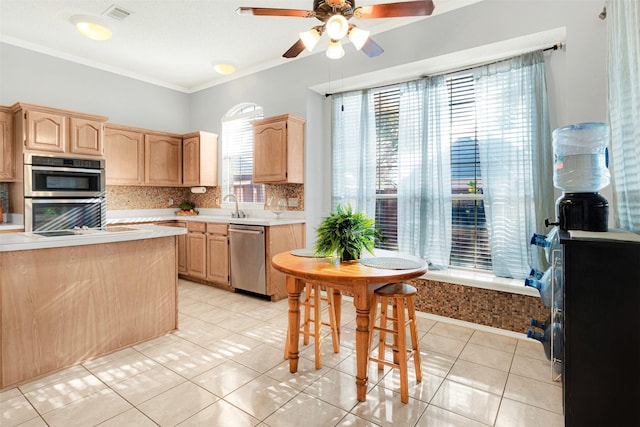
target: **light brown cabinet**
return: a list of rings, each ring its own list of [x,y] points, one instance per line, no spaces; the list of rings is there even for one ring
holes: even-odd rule
[[[182,142],[181,138],[163,134],[145,134],[145,151],[144,155],[145,165],[145,184],[149,185],[166,186],[182,186]]]
[[[13,116],[10,111],[11,110],[1,108],[0,111],[0,182],[13,181],[16,177],[13,134]]]
[[[25,150],[30,151],[60,153],[88,156],[102,157],[104,153],[103,135],[104,131],[104,123],[107,117],[93,115],[29,104],[19,103],[14,105],[16,130],[23,143]]]
[[[187,257],[186,244],[187,234],[177,235],[177,242],[178,274],[186,274],[187,270]],[[166,226],[170,226],[182,228],[187,228],[187,223],[184,221],[165,221],[163,222],[156,223],[157,225]]]
[[[206,224],[201,222],[193,222],[191,221],[187,223],[186,248],[186,275],[200,279],[206,279],[207,273],[206,267],[207,261],[207,243],[205,231],[206,231]]]
[[[61,114],[48,113],[37,111],[26,110],[24,113],[24,119],[26,123],[26,132],[24,144],[26,148],[31,150],[46,151],[64,153],[66,148],[67,121],[65,116]]]
[[[228,228],[227,224],[219,223],[207,223],[207,280],[224,285],[229,285],[229,259]]]
[[[145,181],[144,178],[144,134],[123,127],[107,125],[104,132],[105,143],[106,173],[106,181],[107,185],[143,185]]]
[[[85,119],[71,117],[69,119],[70,153],[100,156],[104,155],[104,144],[103,140],[104,130],[104,123]]]
[[[254,133],[254,149],[253,182],[258,183],[304,183],[304,119],[289,114],[285,114],[252,122]]]
[[[183,185],[188,186],[218,186],[217,162],[218,152],[218,135],[211,133],[199,131],[189,134],[183,136]]]
[[[272,301],[277,301],[287,297],[286,282],[286,278],[285,274],[276,270],[271,265],[270,261],[274,255],[282,252],[305,247],[306,236],[304,223],[289,224],[266,227],[266,243],[266,265],[268,266],[266,270],[267,293],[271,298]]]

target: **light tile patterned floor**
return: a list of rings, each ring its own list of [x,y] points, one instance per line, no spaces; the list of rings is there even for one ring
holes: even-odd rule
[[[366,402],[358,403],[355,397],[355,312],[350,302],[344,302],[340,353],[332,353],[329,336],[323,343],[322,369],[314,370],[312,345],[302,348],[298,374],[289,374],[287,361],[283,359],[283,346],[286,329],[287,300],[274,303],[181,280],[179,290],[180,331],[109,355],[0,393],[0,424],[4,427],[71,426],[270,426],[274,427],[295,426],[498,426],[563,426],[561,384],[551,381],[549,364],[539,343],[420,316],[418,320],[423,373],[423,383],[416,383],[413,369],[409,375],[409,404],[400,403],[398,372],[387,368],[381,371],[371,364],[369,375],[370,385]]]

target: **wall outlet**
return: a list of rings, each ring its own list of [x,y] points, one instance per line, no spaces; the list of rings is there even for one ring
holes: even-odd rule
[[[172,199],[170,199],[168,200],[169,206],[173,206],[174,204],[174,200]]]
[[[288,206],[291,207],[298,207],[299,205],[299,199],[297,198],[288,198]]]

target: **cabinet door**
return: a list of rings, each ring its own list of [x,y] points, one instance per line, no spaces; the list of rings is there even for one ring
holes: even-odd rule
[[[15,167],[13,133],[13,117],[11,113],[5,112],[0,112],[0,181],[11,181],[15,179]]]
[[[75,118],[69,118],[70,138],[70,153],[101,156],[104,154],[103,142],[104,124],[98,121]]]
[[[187,235],[183,234],[177,236],[178,252],[178,274],[186,274],[188,270],[187,265],[187,247],[186,249]]]
[[[34,150],[40,150],[61,153],[65,151],[66,139],[66,124],[67,120],[65,116],[51,113],[46,113],[35,111],[25,111],[26,129],[26,137],[25,144],[26,148]]]
[[[200,137],[191,137],[183,140],[183,184],[186,186],[200,186]]]
[[[174,137],[167,135],[145,135],[145,183],[149,185],[168,186],[178,186],[182,185],[182,142],[181,138]]]
[[[287,178],[287,130],[286,121],[281,121],[254,126],[254,158],[253,181],[256,183],[267,182],[286,182]]]
[[[222,284],[229,285],[229,254],[228,239],[226,235],[214,234],[207,234],[207,240],[208,254],[207,258],[208,262],[207,271],[207,279]]]
[[[140,133],[131,131],[106,127],[104,133],[105,140],[106,176],[106,181],[107,185],[143,185],[145,181],[144,178],[144,135]]]
[[[206,251],[207,247],[206,236],[204,233],[196,232],[188,232],[186,241],[187,249],[187,270],[186,274],[192,277],[206,279]]]

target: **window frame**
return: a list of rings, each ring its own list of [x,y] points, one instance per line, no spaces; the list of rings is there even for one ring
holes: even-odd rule
[[[264,109],[258,104],[246,102],[239,104],[228,110],[221,120],[221,125],[222,129],[221,136],[221,161],[222,165],[221,194],[220,207],[227,209],[235,209],[236,205],[235,202],[222,200],[228,194],[236,194],[235,186],[230,183],[228,178],[229,162],[229,155],[228,146],[225,141],[230,137],[225,137],[225,122],[243,120],[248,124],[252,121],[264,118]],[[249,202],[238,200],[238,207],[244,209],[264,209],[265,203],[264,198],[265,192],[264,185],[253,183],[253,177],[250,186],[258,186],[263,197],[262,201]],[[252,142],[252,151],[253,149],[253,139]]]

